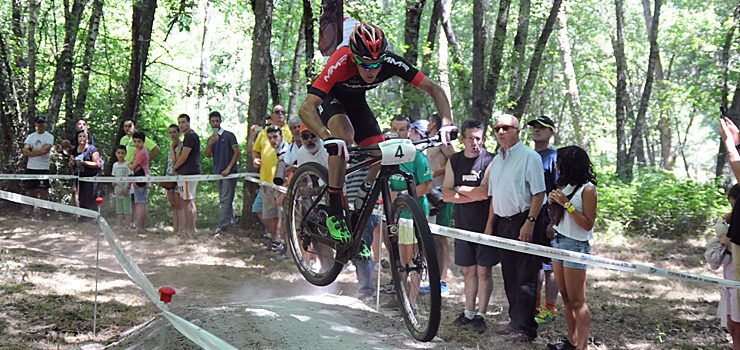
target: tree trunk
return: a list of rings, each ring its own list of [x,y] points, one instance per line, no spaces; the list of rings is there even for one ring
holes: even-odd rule
[[[462,57],[460,51],[459,45],[455,36],[450,18],[452,8],[452,4],[453,0],[443,0],[443,15],[442,19],[443,29],[448,43],[452,48],[451,52],[452,52],[453,63],[457,65],[462,65],[463,63]],[[461,74],[465,70],[460,69]]]
[[[117,123],[117,133],[113,143],[117,145],[120,140],[125,134],[123,130],[123,121],[130,118],[136,120],[139,118],[139,109],[141,98],[143,81],[147,64],[147,60],[157,5],[157,0],[136,0],[133,7],[132,22],[132,43],[131,58],[128,81],[127,85],[122,113],[119,117]],[[105,174],[109,174],[112,168],[113,162],[106,162]],[[115,159],[113,150],[111,153],[111,159]]]
[[[659,118],[657,125],[659,132],[661,151],[661,168],[668,170],[673,170],[673,163],[674,165],[672,146],[672,140],[671,121],[667,112],[663,110],[662,104],[659,100],[657,107]],[[655,81],[656,89],[660,90],[664,85],[665,76],[659,49],[656,62]],[[644,20],[645,20],[647,31],[652,36],[652,16],[650,6],[650,0],[642,0]]]
[[[209,69],[208,69],[210,41],[208,35],[208,27],[210,20],[210,8],[211,0],[204,0],[203,3],[204,10],[203,17],[203,23],[201,43],[199,71],[198,95],[198,110],[200,110],[201,101],[205,95],[206,88],[208,81]]]
[[[310,86],[313,80],[315,74],[314,71],[314,60],[313,58],[315,45],[314,42],[314,23],[311,0],[303,0],[303,20],[305,24],[304,32],[306,64],[305,73],[305,81],[306,87]]]
[[[30,121],[35,120],[36,116],[36,91],[35,87],[36,83],[37,54],[36,31],[38,20],[38,11],[41,4],[39,0],[29,0],[29,14],[27,36],[28,62],[28,66],[27,101],[27,119]]]
[[[417,66],[419,41],[419,34],[421,22],[421,17],[426,0],[406,0],[406,11],[404,37],[404,42],[406,49],[404,53],[404,58],[413,65]],[[421,92],[408,84],[403,84],[403,94],[402,111],[413,119],[417,119],[421,118]]]
[[[504,51],[503,49],[506,38],[506,28],[508,21],[508,14],[511,2],[510,0],[500,0],[495,29],[491,47],[491,53],[488,70],[483,66],[485,45],[484,7],[483,0],[475,0],[474,5],[473,70],[473,104],[472,117],[484,121],[485,125],[489,125],[498,87]]]
[[[722,93],[720,104],[723,108],[728,108],[728,100],[729,90],[728,81],[729,67],[730,51],[735,33],[740,23],[736,15],[732,24],[725,37],[725,38],[720,57],[720,67],[722,76],[723,84],[721,89]],[[719,143],[719,148],[715,170],[715,177],[722,177],[725,172],[725,168],[727,160],[727,155],[721,140]],[[737,119],[734,119],[734,120],[737,125]]]
[[[449,41],[447,37],[447,30],[444,33],[440,32],[438,36],[438,57],[439,79],[440,85],[445,92],[449,101],[452,101],[449,74]],[[449,24],[452,6],[452,0],[442,0],[441,19],[444,27],[445,23]],[[454,119],[454,109],[453,111],[453,121]],[[454,39],[454,34],[452,34],[452,38]]]
[[[301,60],[301,56],[303,53],[305,42],[305,17],[302,17],[298,34],[298,38],[294,52],[290,82],[290,89],[288,103],[288,116],[289,120],[296,116],[297,104],[297,98],[300,93],[301,86],[300,70]]]
[[[261,125],[268,109],[268,81],[270,73],[271,59],[270,55],[273,6],[272,0],[252,1],[252,7],[255,17],[255,24],[252,37],[252,47],[250,87],[250,92],[248,108],[248,125]],[[249,218],[253,216],[250,209],[257,192],[256,186],[244,185],[242,218]],[[241,226],[255,228],[259,227],[256,220],[242,220]],[[251,165],[251,155],[247,156]],[[308,1],[304,0],[304,6]]]
[[[82,15],[86,4],[86,0],[74,0],[71,9],[69,6],[69,0],[64,0],[65,26],[65,36],[61,51],[57,60],[51,93],[48,106],[47,123],[49,127],[48,131],[52,132],[59,116],[61,105],[69,86],[71,86],[73,77],[73,58],[77,35]]]
[[[650,46],[650,51],[646,75],[646,79],[638,111],[633,128],[630,149],[627,155],[626,174],[626,179],[632,180],[632,167],[637,152],[641,151],[637,147],[640,137],[641,131],[644,130],[646,123],[645,121],[650,99],[654,77],[656,62],[658,57],[657,32],[659,24],[660,8],[662,4],[662,0],[655,0],[655,7],[651,29],[649,36]]]
[[[523,118],[526,109],[530,100],[532,90],[537,79],[537,77],[544,52],[546,46],[558,15],[562,0],[553,0],[552,7],[544,26],[541,34],[536,44],[532,57],[526,82],[523,88],[522,93],[519,97],[513,110],[513,114],[519,118]]]
[[[623,0],[615,0],[616,14],[616,38],[612,38],[616,65],[617,82],[616,89],[616,111],[615,115],[616,123],[617,145],[617,167],[616,171],[619,178],[626,181],[627,170],[625,168],[627,164],[626,131],[627,118],[626,115],[627,91],[627,84],[626,61],[624,50],[624,11]]]
[[[567,7],[564,7],[558,14],[559,27],[558,34],[558,40],[561,56],[562,67],[566,88],[566,95],[570,108],[571,120],[574,130],[575,141],[582,147],[587,150],[589,149],[588,133],[585,129],[585,124],[582,118],[580,107],[580,96],[573,64],[571,49],[568,35],[567,14]]]
[[[424,48],[422,52],[421,68],[428,72],[427,66],[428,68],[431,64],[431,57],[434,50],[437,39],[439,23],[442,16],[443,9],[442,0],[434,0],[431,14],[430,21]]]
[[[92,13],[88,24],[87,37],[85,45],[85,49],[82,62],[82,71],[80,75],[80,80],[74,107],[73,119],[78,119],[83,117],[86,100],[88,93],[90,72],[95,52],[96,41],[99,31],[100,20],[103,14],[103,10],[104,0],[94,0],[92,6]]]
[[[524,69],[524,64],[527,38],[528,36],[528,32],[530,13],[530,0],[520,0],[520,6],[519,10],[517,31],[515,36],[511,58],[512,70],[512,76],[510,84],[508,100],[513,104],[522,93],[522,77]]]
[[[0,137],[1,135],[0,145],[5,151],[0,154],[0,171],[7,173],[13,173],[19,170],[19,166],[21,157],[21,143],[25,134],[26,126],[24,122],[20,102],[14,84],[15,78],[11,63],[11,56],[1,30],[0,32]]]
[[[271,56],[268,51],[268,56],[270,56],[270,60],[268,70],[268,78],[269,88],[271,99],[272,104],[270,105],[282,104],[280,97],[280,93],[275,74]]]

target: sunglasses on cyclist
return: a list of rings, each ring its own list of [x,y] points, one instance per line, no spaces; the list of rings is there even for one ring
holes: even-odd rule
[[[384,55],[380,57],[379,61],[372,63],[367,63],[362,61],[358,56],[354,56],[356,63],[366,70],[374,70],[380,68],[384,60],[385,56],[386,55]]]

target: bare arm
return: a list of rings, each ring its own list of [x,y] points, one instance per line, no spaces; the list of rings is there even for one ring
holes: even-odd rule
[[[182,148],[181,152],[173,166],[174,170],[177,171],[177,169],[185,163],[188,157],[192,150],[192,148],[188,147],[182,147]]]
[[[448,161],[446,167],[445,176],[442,187],[443,200],[448,203],[467,203],[475,201],[461,193],[457,192],[454,187],[454,171],[449,160]]]
[[[207,143],[205,150],[205,156],[206,158],[210,158],[212,155],[212,146],[217,140],[218,137],[215,133],[208,138]]]
[[[309,93],[301,106],[299,111],[299,115],[306,126],[309,130],[317,135],[320,139],[324,140],[331,137],[331,133],[323,124],[317,109],[323,102],[323,99],[315,95]]]
[[[489,235],[493,235],[493,228],[495,219],[495,215],[493,203],[493,198],[491,198],[488,217],[485,229],[484,230],[484,234]]]
[[[32,157],[37,156],[35,155],[34,155],[30,145],[28,144],[24,144],[22,151],[23,156]]]
[[[434,101],[437,110],[442,120],[442,125],[448,125],[452,124],[452,117],[450,104],[445,92],[438,84],[428,78],[425,77],[417,87],[419,89],[431,96]]]
[[[469,198],[473,199],[475,201],[479,201],[486,200],[488,196],[488,181],[491,165],[489,164],[486,169],[480,186],[458,186],[457,192],[462,194]]]
[[[160,148],[159,147],[155,145],[155,147],[151,150],[149,152],[150,159],[155,159],[158,154],[159,154],[160,150]]]
[[[583,212],[576,210],[569,214],[576,224],[585,230],[588,231],[592,229],[595,223],[597,207],[597,195],[595,187],[588,186],[582,192],[583,208]]]
[[[226,176],[229,174],[236,164],[240,156],[240,152],[238,144],[234,144],[231,149],[235,152],[234,153],[230,162],[226,169],[221,173],[222,176]]]

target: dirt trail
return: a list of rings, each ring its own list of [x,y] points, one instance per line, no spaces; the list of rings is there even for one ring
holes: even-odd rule
[[[565,323],[561,315],[554,323],[541,327],[536,342],[524,345],[509,344],[491,331],[506,322],[506,304],[499,268],[494,268],[494,290],[487,316],[489,330],[481,336],[452,326],[451,322],[462,309],[462,277],[455,267],[451,268],[450,295],[443,299],[443,319],[438,338],[427,344],[411,340],[399,316],[393,311],[382,310],[378,313],[353,298],[326,295],[355,296],[355,274],[345,271],[332,286],[318,288],[305,282],[290,261],[276,259],[275,254],[264,251],[264,242],[257,233],[233,232],[215,238],[204,232],[187,238],[153,230],[144,235],[114,228],[125,248],[156,287],[166,284],[174,285],[178,292],[171,306],[172,310],[240,348],[249,349],[306,348],[335,348],[544,349],[546,343],[559,339],[565,333]],[[30,222],[14,216],[0,216],[0,349],[32,348],[37,349],[92,349],[117,342],[116,349],[154,349],[158,343],[161,326],[157,311],[117,264],[104,241],[101,246],[100,319],[98,336],[93,338],[91,323],[94,276],[96,226],[65,220]],[[632,275],[595,268],[588,271],[588,300],[593,316],[593,349],[729,349],[727,337],[714,316],[718,295],[715,287],[637,275]],[[702,242],[697,241],[678,247],[671,241],[632,239],[594,242],[594,254],[638,262],[657,261],[657,266],[698,273],[709,273],[701,262]],[[169,327],[169,349],[198,348]]]

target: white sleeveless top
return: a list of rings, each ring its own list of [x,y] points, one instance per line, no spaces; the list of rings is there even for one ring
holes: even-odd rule
[[[572,219],[571,215],[565,211],[560,223],[552,227],[559,233],[574,240],[583,241],[587,241],[593,239],[593,228],[587,231],[580,226]],[[579,212],[583,213],[583,203],[582,194],[584,189],[588,187],[592,188],[596,187],[593,183],[589,182],[580,187],[570,200],[570,202],[575,208]],[[576,186],[568,185],[563,190],[563,194],[570,195]]]

